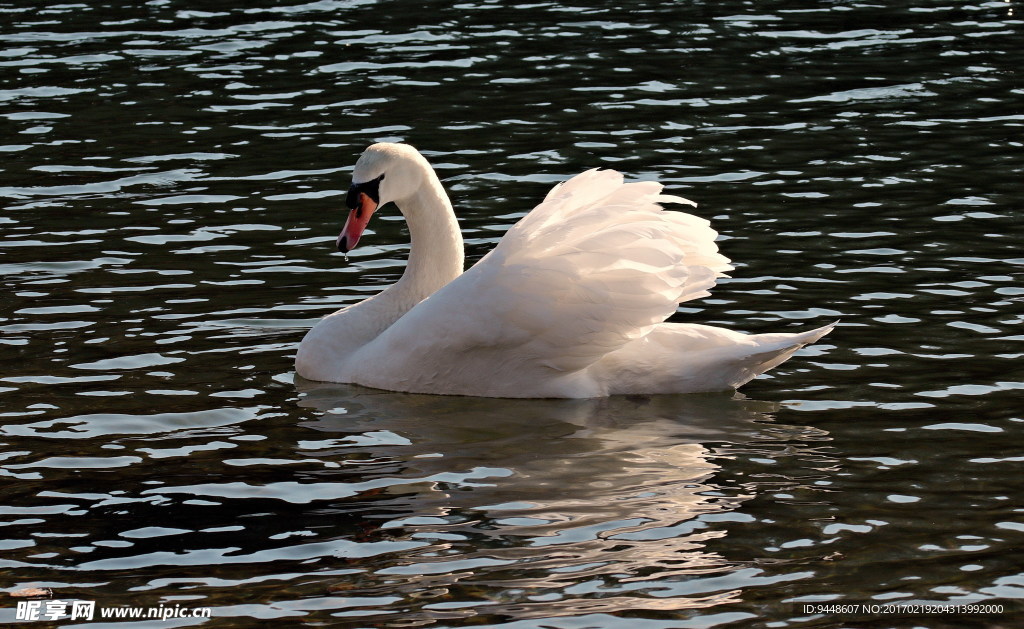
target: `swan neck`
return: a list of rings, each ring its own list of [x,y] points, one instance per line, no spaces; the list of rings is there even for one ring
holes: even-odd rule
[[[464,247],[461,232],[448,196],[431,168],[426,174],[425,181],[416,193],[398,205],[407,222],[411,243],[410,252],[405,272],[400,282],[419,300],[427,297],[462,273],[464,262]]]

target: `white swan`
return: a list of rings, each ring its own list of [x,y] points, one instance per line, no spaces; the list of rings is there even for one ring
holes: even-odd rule
[[[688,214],[663,210],[658,203],[694,203],[680,198],[661,195],[662,186],[654,182],[624,183],[619,172],[592,169],[552,188],[542,203],[511,228],[493,250],[463,274],[463,241],[450,201],[428,161],[410,145],[382,143],[370,146],[356,162],[347,205],[352,209],[336,244],[343,253],[354,248],[375,209],[393,201],[406,219],[412,243],[407,266],[400,280],[377,295],[325,317],[308,332],[298,348],[295,371],[304,378],[409,392],[497,397],[596,397],[617,394],[691,393],[734,389],[789,358],[795,351],[830,332],[834,324],[801,333],[746,335],[710,326],[665,322],[680,302],[703,296],[729,266],[714,242],[716,234],[707,221]]]

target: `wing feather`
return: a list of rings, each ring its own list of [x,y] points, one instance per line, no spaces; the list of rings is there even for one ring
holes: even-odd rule
[[[661,194],[663,186],[654,182],[623,183],[623,175],[611,170],[589,170],[553,188],[541,203],[509,230],[493,251],[462,275],[412,309],[381,336],[401,347],[412,364],[440,352],[465,355],[465,362],[455,369],[485,369],[483,363],[499,357],[519,369],[548,369],[565,372],[583,369],[603,356],[644,335],[675,312],[678,303],[707,295],[717,278],[732,268],[714,243],[717,235],[706,220],[685,213],[665,210],[660,203],[691,203],[685,199]],[[420,333],[431,329],[429,338]]]

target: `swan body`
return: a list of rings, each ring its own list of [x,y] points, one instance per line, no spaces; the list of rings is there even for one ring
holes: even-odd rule
[[[379,294],[325,317],[306,334],[296,354],[296,373],[311,380],[356,384],[395,391],[498,397],[544,397],[581,398],[623,394],[691,393],[734,389],[789,358],[797,350],[830,332],[834,324],[806,332],[747,335],[711,326],[665,322],[680,302],[704,296],[730,266],[714,242],[717,235],[706,220],[684,213],[664,210],[660,203],[694,203],[661,194],[662,186],[654,182],[625,183],[615,170],[590,170],[554,187],[542,202],[509,230],[494,249],[464,273],[462,237],[450,201],[428,161],[409,145],[385,143],[370,146],[356,163],[348,201],[351,212],[337,243],[342,252],[354,247],[374,210],[388,202],[395,202],[407,221],[412,245],[403,277]]]

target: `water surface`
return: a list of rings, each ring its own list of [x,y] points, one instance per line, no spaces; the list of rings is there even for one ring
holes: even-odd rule
[[[199,10],[173,0],[144,3],[0,5],[0,200],[0,401],[1,547],[6,591],[35,585],[104,605],[212,607],[211,627],[250,627],[267,621],[353,627],[589,627],[850,626],[851,618],[802,613],[804,602],[999,602],[1019,611],[992,617],[871,616],[869,626],[1014,626],[1024,597],[1022,491],[1022,174],[1021,8],[1017,2],[881,4],[857,3],[553,3],[257,2]],[[363,147],[381,139],[410,141],[428,154],[452,195],[474,261],[554,183],[592,166],[610,167],[697,201],[738,269],[706,299],[682,305],[676,318],[750,332],[795,331],[841,319],[836,332],[736,395],[666,396],[573,401],[487,400],[406,395],[296,381],[291,360],[304,331],[326,313],[369,296],[399,278],[409,244],[397,213],[382,213],[347,261],[333,250],[351,165]],[[137,626],[185,626],[191,619]],[[13,623],[11,600],[0,618]]]

